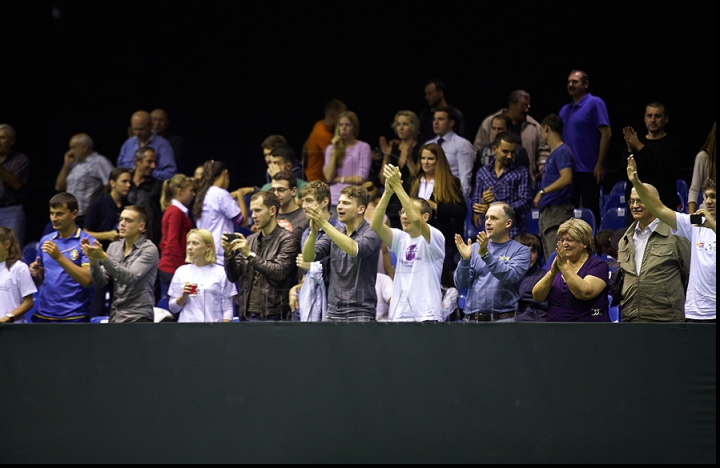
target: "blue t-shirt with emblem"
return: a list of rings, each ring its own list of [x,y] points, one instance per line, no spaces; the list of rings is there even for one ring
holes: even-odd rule
[[[82,286],[68,274],[58,262],[40,250],[44,242],[53,241],[63,256],[78,266],[89,267],[90,261],[81,249],[81,240],[87,238],[92,244],[95,239],[78,227],[73,235],[67,238],[60,238],[58,232],[54,232],[45,236],[40,240],[38,252],[40,259],[40,265],[44,267],[44,280],[40,287],[35,315],[48,320],[67,320],[88,317],[93,294],[92,286],[87,288]]]

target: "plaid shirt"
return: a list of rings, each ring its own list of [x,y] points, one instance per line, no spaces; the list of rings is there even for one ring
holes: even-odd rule
[[[530,183],[529,171],[524,167],[519,166],[513,161],[498,178],[494,170],[494,158],[489,165],[481,167],[477,172],[472,199],[474,205],[482,202],[482,193],[492,186],[495,201],[503,202],[511,206],[515,211],[516,220],[511,229],[509,234],[511,238],[526,231],[526,214],[531,211],[534,195]]]

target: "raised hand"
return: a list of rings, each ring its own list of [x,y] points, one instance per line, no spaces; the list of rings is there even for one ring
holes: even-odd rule
[[[488,189],[483,192],[482,199],[483,203],[488,205],[494,201],[495,199],[492,187],[489,187]]]
[[[489,238],[486,232],[485,231],[481,231],[477,234],[476,238],[479,245],[478,253],[482,256],[486,255],[488,251],[487,248],[489,242]]]
[[[466,244],[461,235],[455,233],[455,243],[459,253],[464,260],[469,260],[472,254],[472,240],[468,239]]]
[[[628,158],[627,171],[628,180],[634,184],[639,183],[639,178],[637,172],[637,166],[633,156],[631,154]]]

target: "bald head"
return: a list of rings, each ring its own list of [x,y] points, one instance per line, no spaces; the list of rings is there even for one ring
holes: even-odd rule
[[[137,137],[141,145],[139,146],[144,146],[150,139],[152,132],[152,126],[150,114],[146,111],[139,110],[132,114],[131,119],[131,126],[132,134]]]
[[[651,184],[647,183],[643,183],[643,184],[648,190],[652,195],[659,199],[660,199],[659,190]],[[636,191],[634,187],[631,189],[631,193],[636,193]]]
[[[150,114],[153,129],[156,134],[163,135],[169,126],[169,120],[167,112],[163,109],[158,108],[153,110]]]

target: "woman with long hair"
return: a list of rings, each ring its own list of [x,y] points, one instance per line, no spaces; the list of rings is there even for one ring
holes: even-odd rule
[[[161,296],[164,297],[173,275],[178,267],[185,264],[186,248],[186,238],[188,233],[193,227],[193,223],[189,216],[189,210],[195,195],[195,184],[194,179],[183,174],[176,174],[170,179],[164,181],[160,202],[161,208],[164,213],[162,219],[162,231],[160,245],[161,256],[158,266],[158,273],[162,287]]]
[[[10,323],[21,320],[24,315],[33,308],[34,302],[33,295],[37,290],[30,273],[29,267],[22,260],[22,254],[20,244],[12,228],[0,227],[0,323]]]
[[[716,121],[713,126],[705,142],[700,151],[696,156],[691,184],[689,189],[688,200],[688,213],[695,213],[699,197],[702,193],[702,187],[705,181],[709,178],[716,178]]]
[[[177,268],[172,278],[169,290],[169,311],[181,322],[231,322],[233,315],[233,299],[237,294],[236,286],[229,281],[223,267],[215,263],[216,255],[213,234],[205,229],[191,229],[186,236],[186,264]]]
[[[324,175],[331,190],[331,212],[334,212],[341,190],[350,185],[359,185],[368,179],[372,162],[370,145],[363,141],[358,140],[359,130],[359,121],[357,115],[351,111],[346,111],[341,114],[335,129],[335,133],[331,145],[326,148],[325,156]]]
[[[454,286],[453,274],[457,264],[456,255],[457,251],[454,239],[455,233],[463,232],[467,211],[467,207],[460,180],[452,174],[447,158],[441,146],[435,143],[429,143],[419,148],[420,162],[417,176],[411,185],[410,196],[426,199],[432,208],[432,212],[428,223],[442,232],[445,237],[446,254],[443,268],[441,284],[447,287]]]
[[[247,209],[244,198],[246,189],[239,189],[230,193],[228,189],[230,184],[229,171],[223,161],[209,160],[204,163],[202,175],[196,190],[196,195],[192,211],[198,228],[207,229],[212,233],[215,244],[216,260],[220,265],[224,265],[224,257],[221,245],[221,237],[224,232],[235,232],[235,226],[247,227],[248,223]]]
[[[418,138],[420,131],[420,124],[417,115],[409,110],[402,110],[397,112],[391,126],[398,138],[389,143],[384,136],[380,137],[379,141],[383,156],[382,168],[389,164],[400,168],[403,185],[406,192],[410,193],[413,182],[417,175],[419,159],[419,149]],[[401,229],[400,220],[397,214],[402,207],[398,197],[394,194],[388,205],[387,213],[392,227]],[[379,177],[380,185],[384,186],[385,180],[384,173],[380,170]]]

